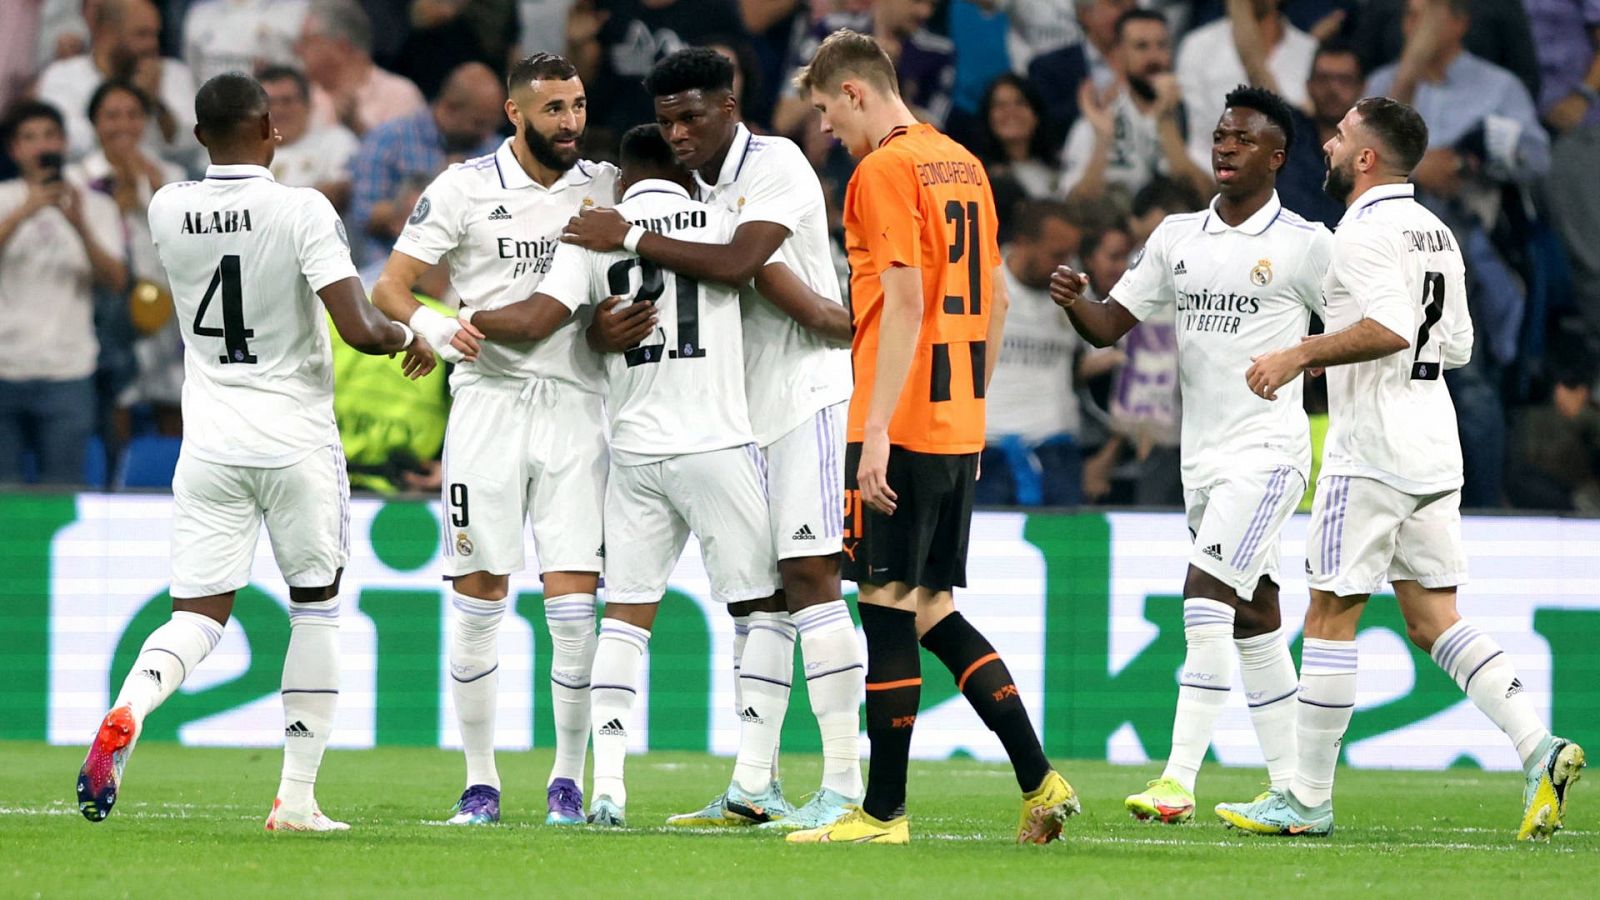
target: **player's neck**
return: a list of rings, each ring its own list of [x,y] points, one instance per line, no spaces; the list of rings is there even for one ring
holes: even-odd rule
[[[1260,190],[1241,197],[1231,198],[1225,194],[1219,194],[1217,212],[1220,218],[1231,227],[1238,227],[1262,209],[1271,199],[1274,187],[1270,184]]]
[[[266,168],[270,160],[268,155],[257,150],[250,150],[239,148],[228,148],[218,147],[209,149],[208,155],[210,164],[214,166],[254,166]]]
[[[915,125],[919,122],[903,101],[897,96],[885,98],[883,103],[867,114],[868,132],[873,149],[879,146],[888,135],[896,129]]]
[[[1347,208],[1356,206],[1361,198],[1374,188],[1408,183],[1407,176],[1389,175],[1384,176],[1358,177],[1355,181],[1350,194]]]
[[[543,187],[548,188],[565,175],[565,171],[560,171],[549,168],[539,163],[523,140],[512,139],[512,154],[524,172],[534,181]]]
[[[726,161],[733,148],[734,140],[737,133],[737,125],[732,125],[729,130],[727,141],[718,152],[713,155],[705,164],[697,170],[698,175],[709,185],[717,184]]]

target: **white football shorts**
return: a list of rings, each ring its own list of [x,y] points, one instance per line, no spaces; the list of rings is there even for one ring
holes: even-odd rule
[[[1423,496],[1411,495],[1372,478],[1328,474],[1319,478],[1306,545],[1309,586],[1344,597],[1370,594],[1395,581],[1414,580],[1429,590],[1458,586],[1467,582],[1467,566],[1461,537],[1460,492],[1455,490]]]
[[[236,591],[249,583],[261,525],[265,521],[274,556],[289,587],[310,588],[330,586],[349,556],[349,490],[343,447],[334,444],[318,449],[296,463],[280,468],[258,468],[206,462],[181,451],[173,480],[172,566],[171,595],[178,599],[192,599]]]
[[[1269,469],[1252,469],[1233,474],[1202,489],[1184,491],[1188,526],[1194,536],[1189,563],[1232,587],[1242,600],[1251,600],[1262,575],[1278,580],[1281,529],[1304,495],[1305,479],[1294,467],[1280,465]]]
[[[844,520],[843,477],[847,402],[842,402],[819,409],[811,418],[761,449],[766,459],[772,536],[779,560],[841,553]]]

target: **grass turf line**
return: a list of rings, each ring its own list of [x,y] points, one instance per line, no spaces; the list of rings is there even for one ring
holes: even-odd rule
[[[1133,822],[1120,801],[1157,770],[1077,761],[1060,767],[1084,799],[1085,813],[1069,822],[1064,842],[1042,848],[1011,845],[1019,796],[1007,766],[961,761],[911,764],[912,847],[787,847],[779,836],[739,828],[684,834],[659,827],[668,814],[698,808],[727,782],[733,761],[694,754],[655,753],[629,759],[631,831],[620,833],[542,826],[549,752],[499,753],[505,822],[498,828],[467,829],[439,827],[463,785],[460,754],[427,748],[328,752],[317,797],[324,810],[354,827],[339,835],[270,835],[261,829],[277,783],[281,754],[274,750],[201,749],[142,743],[131,762],[122,797],[109,821],[91,825],[78,814],[72,786],[84,749],[0,741],[0,896],[277,897],[552,895],[646,896],[781,895],[942,897],[983,898],[987,895],[1206,897],[1251,894],[1472,897],[1583,892],[1600,874],[1600,799],[1589,804],[1590,784],[1576,787],[1565,830],[1549,845],[1517,845],[1521,779],[1517,775],[1458,770],[1441,773],[1341,771],[1338,787],[1338,830],[1327,841],[1257,838],[1225,830],[1209,811],[1217,801],[1247,799],[1259,791],[1261,772],[1208,766],[1202,773],[1196,824],[1172,827]],[[816,785],[818,757],[784,757],[785,787],[796,803]]]

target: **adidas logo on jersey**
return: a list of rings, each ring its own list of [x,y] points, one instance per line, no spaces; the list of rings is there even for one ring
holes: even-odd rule
[[[743,721],[755,724],[764,724],[764,720],[757,712],[753,706],[749,706],[739,713],[739,718]]]
[[[792,536],[792,540],[803,541],[810,541],[816,539],[814,534],[807,524],[803,524]]]
[[[1221,544],[1214,544],[1203,548],[1202,553],[1207,556],[1219,561],[1223,560]]]
[[[1174,276],[1186,274],[1186,266],[1184,261],[1180,260],[1175,265],[1173,271]]]
[[[627,733],[625,728],[619,719],[612,719],[604,725],[598,730],[598,734],[604,736],[620,736],[625,737]]]
[[[1523,686],[1519,678],[1514,677],[1512,682],[1511,682],[1505,695],[1507,699],[1523,691]]]
[[[141,674],[153,680],[158,686],[162,686],[162,674],[157,670],[151,669],[141,670]]]
[[[513,218],[503,205],[499,205],[488,216],[488,221],[509,221]]]
[[[304,725],[303,721],[298,720],[285,728],[285,733],[286,737],[310,738],[314,737],[314,733]]]

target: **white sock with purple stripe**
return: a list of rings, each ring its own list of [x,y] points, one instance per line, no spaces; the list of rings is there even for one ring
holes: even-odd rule
[[[638,692],[642,658],[648,646],[650,631],[618,620],[602,619],[594,661],[590,692],[594,750],[593,781],[593,797],[607,796],[620,807],[626,804],[624,769],[629,727]]]
[[[498,689],[498,634],[506,607],[505,601],[480,599],[452,591],[451,600],[453,610],[447,654],[450,672],[450,684],[467,766],[467,786],[482,784],[499,790],[500,782],[494,756],[494,728]]]
[[[787,613],[757,612],[750,615],[749,635],[744,650],[740,669],[741,727],[739,749],[733,778],[742,790],[757,795],[764,793],[771,785],[782,727],[789,700],[794,667],[795,625]]]
[[[224,626],[207,616],[198,613],[175,611],[168,622],[151,633],[144,643],[111,708],[129,705],[136,720],[140,721],[173,694],[187,677],[214,649],[222,638]]]
[[[1335,641],[1307,637],[1303,643],[1300,689],[1297,714],[1298,763],[1291,781],[1291,792],[1300,803],[1308,807],[1316,807],[1331,800],[1334,775],[1343,737],[1348,728],[1355,706],[1357,686],[1357,646],[1355,641]]]
[[[308,816],[315,810],[314,785],[331,733],[337,705],[340,667],[338,631],[340,600],[336,597],[325,601],[290,603],[290,638],[282,670],[281,693],[285,724],[285,743],[281,779],[277,796],[287,811]]]
[[[1298,678],[1287,642],[1280,628],[1267,634],[1234,640],[1239,656],[1241,678],[1244,685],[1251,717],[1264,758],[1272,787],[1286,790],[1293,775],[1296,763],[1297,736],[1296,731]]]
[[[864,695],[865,657],[847,606],[843,600],[806,607],[792,615],[799,632],[804,670],[811,707],[819,725],[824,765],[821,785],[855,802],[863,796],[859,749],[860,710]]]
[[[1495,641],[1463,618],[1443,632],[1432,646],[1432,658],[1463,690],[1476,707],[1512,740],[1526,770],[1538,761],[1538,750],[1550,733],[1523,689],[1510,659]]]
[[[1184,617],[1187,652],[1179,678],[1179,695],[1174,718],[1171,752],[1162,777],[1175,779],[1192,793],[1200,766],[1211,741],[1216,719],[1226,702],[1232,679],[1234,661],[1233,634],[1234,610],[1225,603],[1203,598],[1189,598],[1184,601]]]
[[[594,594],[568,594],[545,598],[545,618],[552,645],[551,674],[551,695],[556,738],[556,756],[547,784],[559,778],[567,778],[582,786],[590,731],[590,683],[597,642],[595,619],[596,599]]]

